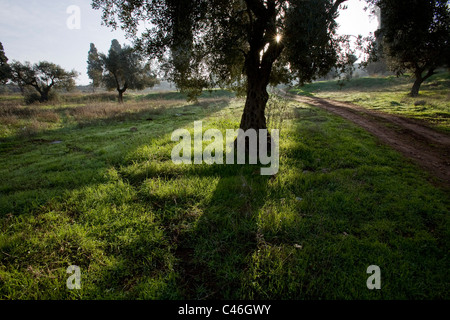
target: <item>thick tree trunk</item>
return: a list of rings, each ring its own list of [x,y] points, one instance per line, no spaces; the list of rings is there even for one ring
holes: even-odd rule
[[[416,97],[419,95],[419,91],[422,84],[422,83],[436,73],[433,71],[435,70],[434,68],[430,68],[425,76],[422,76],[423,72],[423,68],[422,70],[417,70],[415,73],[415,81],[410,93],[411,98],[412,97]]]
[[[49,90],[44,90],[40,91],[40,96],[41,94],[40,100],[41,104],[42,102],[46,102],[49,101]]]
[[[269,96],[267,90],[267,84],[263,80],[256,77],[249,77],[248,82],[246,102],[241,120],[240,128],[245,131],[249,129],[267,129],[266,125],[265,110],[266,106]]]
[[[266,106],[269,99],[269,95],[267,90],[269,75],[262,76],[261,70],[254,70],[254,73],[248,72],[247,93],[246,101],[239,128],[246,132],[250,129],[256,130],[256,134],[258,141],[258,145],[252,147],[256,148],[256,151],[259,155],[259,140],[261,139],[259,129],[267,129],[265,113]],[[267,150],[271,151],[271,137],[269,132],[267,135],[263,135],[264,139],[267,139]],[[245,149],[247,153],[250,149],[249,140],[245,138]],[[235,147],[237,146],[238,138],[235,142]]]
[[[275,42],[268,43],[268,37],[274,39],[277,34],[276,25],[276,20],[277,14],[275,1],[269,0],[265,6],[262,2],[256,1],[246,0],[250,21],[251,33],[249,36],[249,50],[245,54],[245,71],[247,78],[247,94],[246,101],[240,125],[240,129],[246,131],[250,129],[255,129],[259,140],[259,130],[267,128],[265,113],[266,106],[269,99],[269,95],[267,91],[271,74],[273,64],[280,55],[283,49],[283,45]],[[267,142],[268,150],[270,150],[271,139],[270,135],[267,135]],[[248,146],[246,148],[248,152]]]
[[[416,78],[416,79],[410,93],[411,98],[412,97],[417,97],[419,94],[419,92],[421,85],[423,82],[424,81],[422,77],[420,76],[421,77]]]
[[[123,103],[124,102],[123,99],[123,93],[126,91],[124,90],[118,90],[119,95],[118,97],[118,101],[119,103]]]

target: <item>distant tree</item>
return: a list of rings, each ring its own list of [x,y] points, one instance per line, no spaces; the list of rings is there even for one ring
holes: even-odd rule
[[[142,55],[129,46],[122,47],[118,41],[115,38],[112,42],[108,55],[103,54],[99,54],[101,60],[104,68],[103,81],[107,89],[112,90],[116,89],[119,95],[118,98],[119,103],[123,103],[123,95],[127,89],[135,89],[140,90],[152,87],[159,82],[151,71],[149,63],[144,64]]]
[[[103,10],[103,19],[106,24],[113,27],[120,26],[131,35],[135,37],[137,46],[153,58],[158,58],[167,72],[170,80],[176,83],[177,87],[195,97],[204,89],[218,86],[231,88],[246,93],[246,100],[240,126],[241,129],[266,129],[265,107],[269,98],[267,87],[297,79],[301,84],[325,75],[336,65],[345,65],[347,55],[341,51],[342,39],[336,35],[338,8],[347,0],[167,0],[145,1],[107,0],[93,0],[93,8]],[[138,32],[141,21],[146,21],[151,27],[144,32]]]
[[[39,95],[39,102],[45,102],[49,100],[49,95],[52,89],[59,88],[70,90],[76,85],[74,80],[79,74],[74,70],[69,72],[57,65],[46,61],[43,61],[33,65],[28,62],[22,63],[15,61],[11,65],[11,80],[19,86],[23,90],[27,88],[33,88]]]
[[[378,35],[381,40],[382,55],[386,60],[390,69],[398,75],[408,72],[413,72],[415,81],[410,93],[411,96],[417,96],[423,82],[434,74],[437,68],[450,65],[450,8],[448,0],[368,0],[381,9],[381,25]]]
[[[8,64],[8,58],[6,57],[2,43],[0,41],[0,84],[4,84],[9,80],[11,75],[10,72],[11,72],[10,67]]]
[[[93,43],[90,44],[90,49],[88,53],[87,68],[87,73],[89,77],[92,81],[93,90],[95,93],[95,88],[97,88],[101,85],[102,81],[103,68],[102,63],[102,62],[98,53],[97,49]]]
[[[390,73],[387,65],[385,60],[379,58],[375,61],[373,61],[369,63],[368,64],[365,68],[368,74],[368,75],[372,76],[381,75],[385,75]]]

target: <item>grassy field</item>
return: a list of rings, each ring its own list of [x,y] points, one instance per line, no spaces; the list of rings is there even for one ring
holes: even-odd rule
[[[449,219],[450,198],[448,191],[433,187],[426,173],[355,125],[318,109],[290,102],[282,114],[285,120],[281,131],[280,172],[274,177],[260,176],[257,166],[225,165],[174,165],[170,156],[175,143],[169,138],[174,129],[185,128],[193,132],[193,121],[203,120],[203,131],[214,127],[223,131],[238,128],[244,101],[222,92],[215,92],[195,103],[186,103],[178,94],[129,96],[124,106],[92,97],[72,97],[71,102],[42,106],[22,106],[17,99],[4,98],[0,100],[1,141],[0,148],[0,298],[5,299],[444,299],[450,298],[448,277],[450,224]],[[68,290],[66,268],[71,265],[80,266],[82,274],[82,290]],[[369,265],[381,266],[382,289],[370,291],[366,285]]]
[[[428,79],[421,87],[420,95],[415,98],[409,97],[408,94],[411,89],[413,81],[410,76],[403,76],[398,78],[394,76],[386,77],[359,78],[345,82],[340,86],[341,82],[335,81],[325,81],[312,83],[300,88],[294,89],[290,92],[302,95],[313,96],[332,99],[339,101],[350,102],[367,108],[389,113],[395,114],[422,121],[441,131],[450,133],[450,72],[441,72]]]

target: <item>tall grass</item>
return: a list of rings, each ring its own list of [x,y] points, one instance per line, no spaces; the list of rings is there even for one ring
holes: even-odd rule
[[[34,135],[45,130],[61,128],[64,124],[71,123],[83,126],[100,122],[104,123],[120,121],[139,120],[143,120],[152,121],[152,117],[159,115],[167,108],[173,107],[183,102],[174,100],[170,101],[155,100],[148,102],[144,102],[130,101],[122,105],[114,102],[91,102],[84,104],[69,105],[65,104],[54,105],[48,104],[44,105],[40,104],[27,105],[23,105],[18,102],[0,102],[0,137],[4,138],[16,134],[25,137]]]

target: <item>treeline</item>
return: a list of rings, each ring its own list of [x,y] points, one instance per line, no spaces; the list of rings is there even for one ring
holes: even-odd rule
[[[123,103],[123,94],[129,89],[135,89],[140,90],[152,87],[159,82],[155,74],[151,71],[149,62],[145,63],[143,55],[133,48],[129,46],[121,46],[118,40],[114,39],[108,54],[99,53],[92,42],[88,55],[88,65],[87,72],[94,88],[102,86],[108,90],[117,90],[119,103]],[[23,93],[25,97],[25,102],[29,103],[38,102],[46,102],[52,99],[54,95],[54,89],[70,91],[75,88],[75,79],[79,74],[76,70],[67,71],[58,65],[46,61],[42,61],[34,64],[27,62],[23,63],[16,61],[9,63],[4,51],[3,45],[0,42],[0,84],[4,85],[8,84],[13,85]]]
[[[117,40],[113,40],[108,54],[99,53],[92,43],[88,57],[88,73],[94,88],[102,86],[110,90],[117,90],[119,103],[123,101],[123,94],[129,89],[138,89],[155,86],[157,80],[145,58],[157,59],[167,80],[173,83],[190,98],[198,97],[203,90],[218,87],[232,89],[247,96],[241,128],[261,129],[266,127],[264,111],[269,97],[266,87],[281,84],[304,84],[328,75],[331,71],[340,74],[351,74],[357,59],[349,41],[350,36],[338,36],[336,19],[348,0],[263,0],[240,1],[208,0],[160,0],[160,4],[132,1],[123,6],[116,0],[93,0],[93,9],[103,10],[103,21],[106,25],[120,27],[135,39],[135,47],[121,46]],[[409,95],[417,97],[422,83],[442,67],[450,66],[450,7],[447,0],[365,0],[373,12],[380,12],[381,25],[373,38],[358,38],[357,43],[369,58],[364,63],[374,70],[383,70],[384,66],[397,75],[411,73],[415,79]],[[67,71],[56,65],[45,61],[34,64],[15,62],[9,64],[2,46],[0,81],[15,83],[25,92],[32,92],[38,101],[44,102],[49,99],[54,88],[72,89],[77,71]],[[154,28],[138,35],[137,26],[143,21],[150,23]]]

